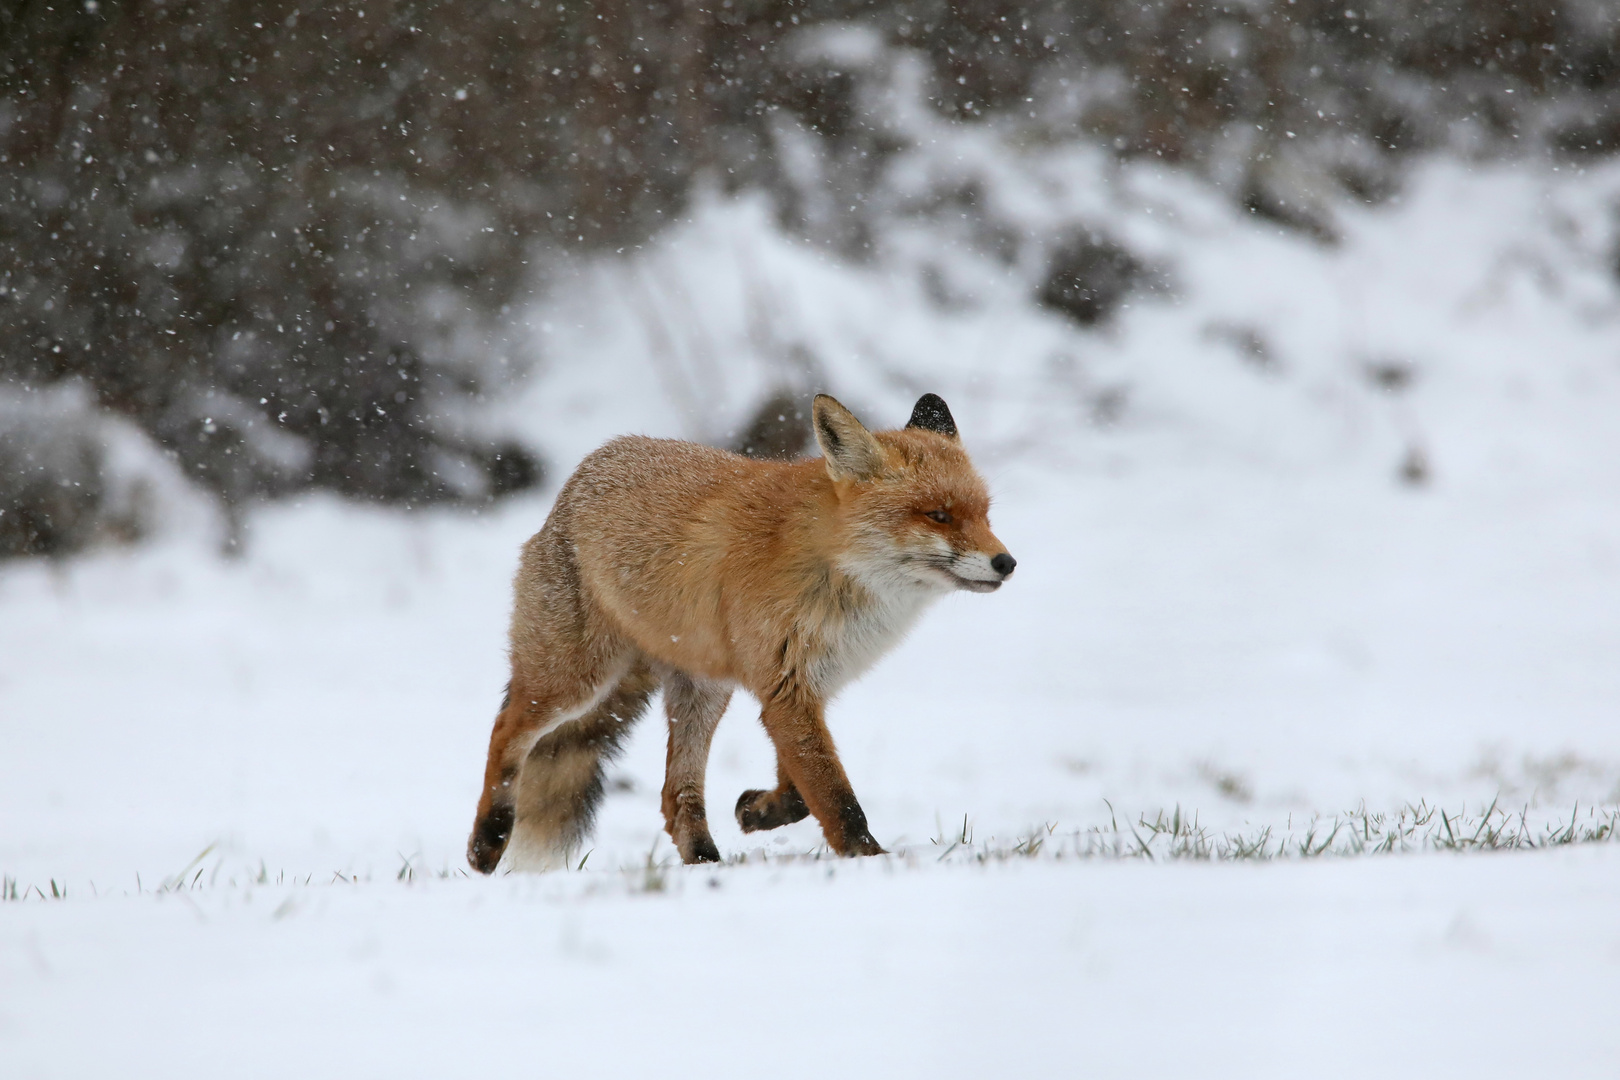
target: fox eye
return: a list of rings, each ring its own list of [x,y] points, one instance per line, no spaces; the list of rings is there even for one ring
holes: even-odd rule
[[[949,524],[953,520],[951,515],[948,511],[942,510],[925,511],[925,516],[936,523],[943,524]]]

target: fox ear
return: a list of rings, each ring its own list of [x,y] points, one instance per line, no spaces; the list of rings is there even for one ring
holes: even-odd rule
[[[906,427],[932,431],[953,439],[958,438],[958,431],[953,418],[944,400],[934,393],[928,393],[919,398]]]
[[[816,439],[825,457],[829,474],[835,480],[847,477],[868,481],[882,472],[884,459],[881,445],[850,411],[830,395],[816,395],[813,404],[813,425]]]

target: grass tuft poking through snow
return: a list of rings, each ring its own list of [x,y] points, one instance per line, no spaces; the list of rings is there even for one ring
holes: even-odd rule
[[[1297,826],[1291,816],[1281,828],[1269,823],[1247,831],[1214,831],[1200,824],[1198,811],[1186,812],[1179,806],[1121,823],[1110,805],[1110,823],[1063,831],[1057,822],[1042,824],[1013,839],[977,838],[970,818],[930,839],[928,846],[897,844],[883,862],[912,869],[925,864],[967,866],[1025,860],[1188,861],[1274,861],[1443,852],[1531,851],[1577,845],[1613,844],[1620,840],[1620,806],[1574,806],[1564,815],[1532,810],[1528,805],[1513,813],[1494,801],[1475,813],[1432,806],[1421,800],[1392,812],[1374,812],[1363,806],[1331,816],[1314,815]],[[296,886],[361,885],[383,880],[366,871],[336,870],[324,881],[316,874],[271,876],[262,860],[242,874],[227,872],[224,858],[205,863],[219,846],[211,844],[153,891],[137,886],[137,893],[157,895],[254,885]],[[604,880],[621,879],[629,895],[662,894],[669,890],[679,863],[655,841],[640,862],[597,874],[587,892],[602,892]],[[731,868],[840,862],[824,844],[800,852],[760,848],[731,855],[721,866]],[[0,901],[67,900],[68,881],[51,877],[46,886],[20,883],[8,874],[0,882]],[[448,866],[432,872],[419,869],[420,854],[404,855],[392,879],[399,884],[471,878],[463,868]],[[585,875],[589,854],[563,876]]]
[[[1620,808],[1606,807],[1572,807],[1567,819],[1539,817],[1533,825],[1528,805],[1515,815],[1494,801],[1478,813],[1454,812],[1419,801],[1392,813],[1370,811],[1364,806],[1329,817],[1313,816],[1301,829],[1289,824],[1282,832],[1267,824],[1252,831],[1213,832],[1199,824],[1197,813],[1186,815],[1178,804],[1171,812],[1157,811],[1150,821],[1144,814],[1121,829],[1116,818],[1106,827],[1092,827],[1059,836],[1055,823],[1014,842],[974,845],[970,839],[952,846],[941,859],[963,850],[958,860],[991,861],[1033,857],[1044,851],[1052,858],[1168,859],[1233,861],[1318,858],[1433,851],[1469,852],[1541,849],[1571,845],[1616,842]]]
[[[1430,852],[1529,851],[1573,845],[1614,843],[1620,839],[1620,807],[1572,807],[1566,816],[1533,813],[1528,804],[1514,814],[1493,801],[1476,813],[1433,806],[1421,800],[1392,812],[1375,812],[1363,807],[1330,816],[1314,815],[1297,827],[1291,817],[1282,829],[1269,824],[1247,831],[1213,831],[1200,824],[1198,812],[1185,813],[1180,806],[1121,824],[1112,813],[1109,824],[1060,832],[1058,823],[1044,824],[1013,840],[975,839],[969,817],[948,837],[933,837],[931,844],[945,849],[932,856],[935,863],[972,864],[1036,858],[1129,860],[1262,861]],[[823,846],[801,854],[744,853],[728,863],[814,861],[836,858]],[[926,847],[898,847],[892,854],[903,863],[914,864],[932,852]]]

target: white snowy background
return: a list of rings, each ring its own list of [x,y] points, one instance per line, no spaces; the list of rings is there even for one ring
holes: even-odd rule
[[[938,218],[894,217],[861,266],[786,235],[761,198],[701,197],[688,220],[646,248],[582,263],[518,318],[500,420],[548,455],[550,483],[483,513],[378,510],[319,496],[255,511],[242,557],[222,558],[213,512],[175,480],[166,534],[143,546],[0,567],[0,867],[16,900],[0,903],[0,1073],[9,1076],[869,1076],[1598,1077],[1620,1069],[1620,844],[1597,843],[1514,852],[1347,854],[1241,861],[1077,856],[1084,836],[1119,835],[1177,809],[1214,835],[1300,837],[1316,820],[1423,804],[1476,820],[1494,799],[1539,838],[1558,821],[1596,824],[1620,802],[1620,299],[1612,258],[1620,170],[1438,160],[1417,166],[1388,206],[1335,206],[1336,246],[1279,229],[1186,175],[1070,147],[1019,147],[942,129],[898,167],[895,191],[975,181],[996,216],[1031,239],[1007,262]],[[1020,568],[999,594],[953,596],[830,710],[830,727],[887,858],[825,860],[814,821],[744,838],[729,815],[737,793],[774,775],[753,702],[739,694],[717,735],[707,783],[722,867],[682,868],[660,826],[663,723],[655,705],[633,735],[579,872],[481,879],[461,872],[488,732],[505,678],[504,627],[517,551],[578,458],[622,431],[724,441],[777,385],[836,393],[872,426],[898,426],[921,391],[943,394],[996,497],[991,519]],[[1040,246],[1078,222],[1103,223],[1160,272],[1109,326],[1085,331],[1030,302]]]

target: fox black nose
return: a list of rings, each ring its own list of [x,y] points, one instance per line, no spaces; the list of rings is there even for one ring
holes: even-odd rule
[[[1004,577],[1010,575],[1017,565],[1016,561],[1009,553],[1003,552],[993,557],[990,561],[991,568]]]

